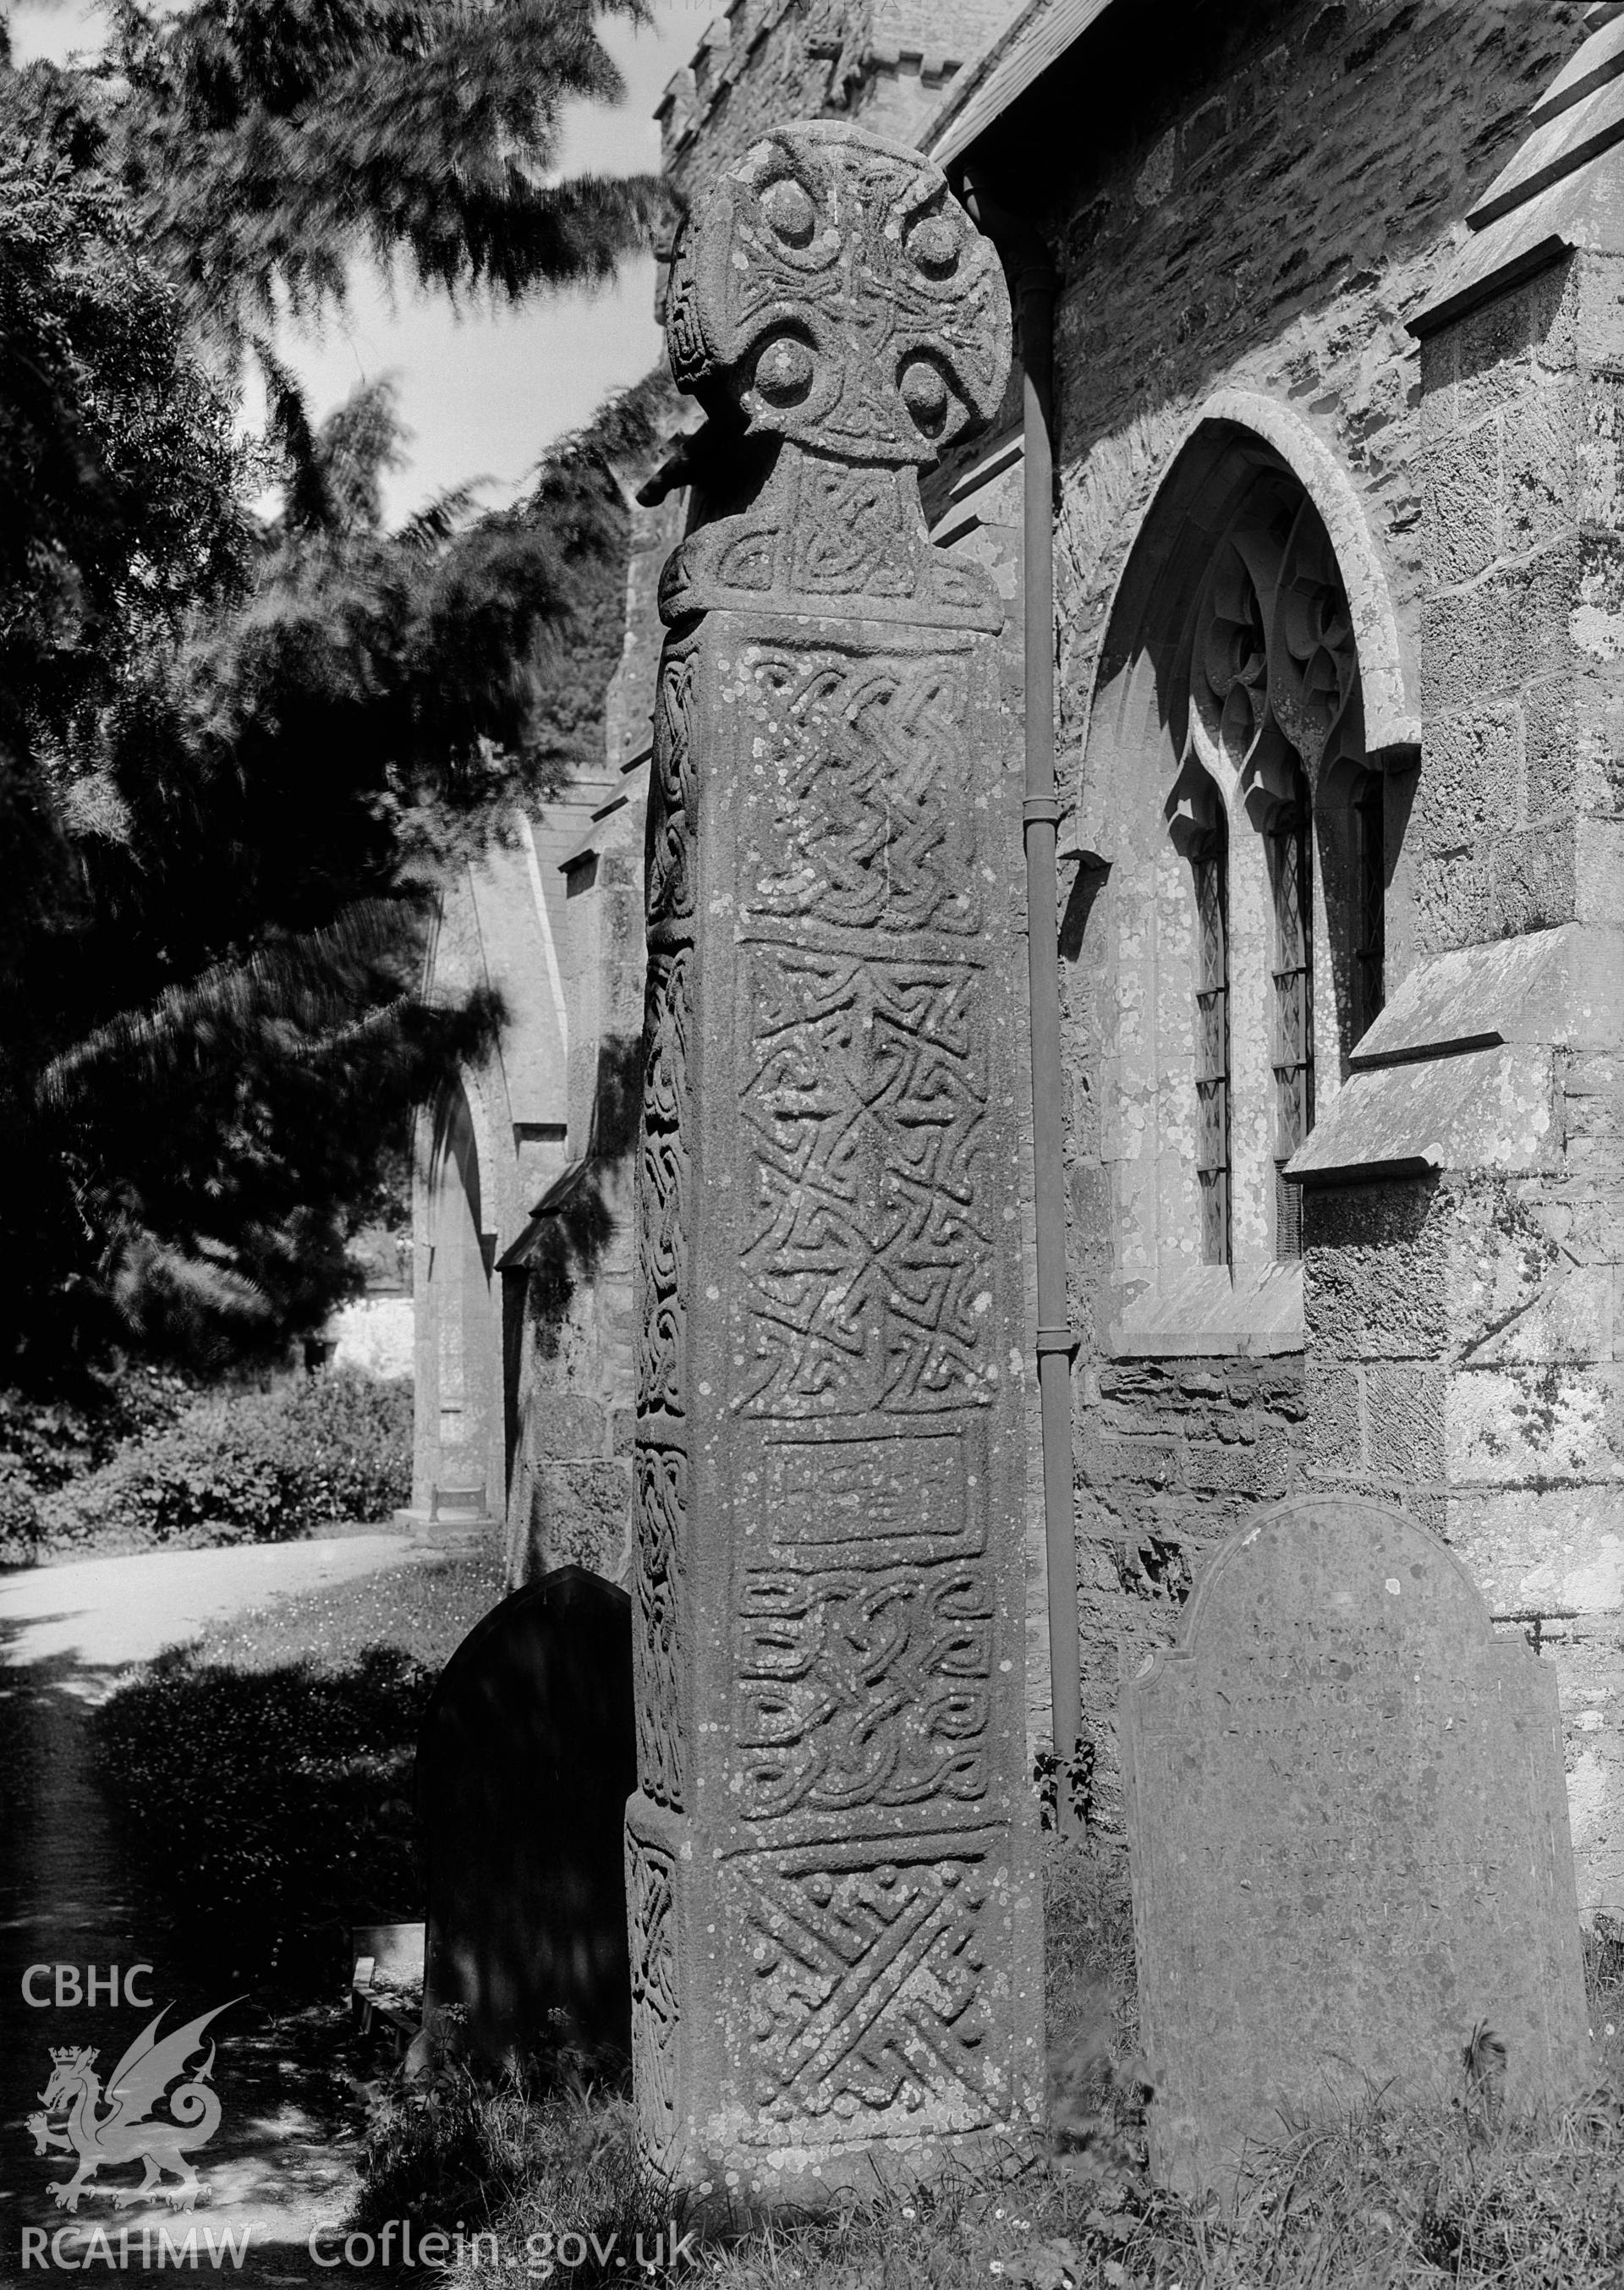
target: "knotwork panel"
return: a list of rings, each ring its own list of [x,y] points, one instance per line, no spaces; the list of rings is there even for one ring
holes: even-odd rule
[[[684,1373],[687,1309],[687,1266],[692,1195],[691,1146],[684,1123],[688,1090],[692,950],[682,947],[673,953],[651,955],[646,997],[644,1109],[640,1157],[638,1258],[638,1409],[641,1435],[677,1439],[685,1413]]]
[[[998,1924],[1008,1910],[1004,1877],[962,1839],[948,1847],[855,1868],[836,1847],[821,1862],[805,1854],[753,1856],[727,1863],[721,1893],[730,1952],[752,1973],[740,2004],[747,2018],[755,2105],[788,2138],[801,2126],[810,2139],[908,2129],[924,2115],[934,2125],[965,2132],[997,2122],[1009,2100],[1008,2040],[987,1974],[1004,1951]]]
[[[650,2145],[658,2155],[670,2152],[677,2121],[676,2049],[679,2022],[675,1957],[675,1864],[671,1856],[629,1824],[627,1832],[627,1869],[631,1954],[633,2066],[640,2114],[654,2133]]]
[[[771,1439],[764,1451],[767,1544],[742,1576],[735,1631],[740,1821],[772,1824],[772,1841],[851,1836],[854,1813],[880,1811],[882,1829],[893,1830],[896,1808],[914,1808],[925,1829],[981,1820],[991,1780],[989,1738],[997,1602],[995,1569],[988,1561],[984,1420],[972,1414],[899,1440],[876,1419],[854,1436]]]
[[[693,900],[691,876],[692,844],[697,819],[697,783],[692,715],[696,661],[692,648],[674,648],[662,659],[658,692],[647,831],[646,902],[650,927],[671,934],[692,924]]]
[[[744,1578],[738,1634],[740,1818],[764,1822],[798,1813],[849,1814],[859,1810],[924,1807],[943,1798],[958,1806],[979,1806],[989,1786],[988,1747],[995,1605],[991,1570],[970,1558],[926,1566],[884,1565],[880,1551],[868,1563],[810,1575],[788,1570],[751,1570]]]
[[[692,949],[651,956],[646,992],[644,1093],[640,1160],[636,1311],[638,1396],[635,1485],[637,1730],[640,1787],[656,1804],[681,1805],[683,1765],[681,1657],[686,1508],[687,1263],[692,1181],[690,1139],[684,1127],[688,1093]]]
[[[638,1773],[642,1792],[656,1804],[679,1809],[684,1801],[683,1677],[683,1617],[684,1558],[687,1525],[687,1462],[681,1450],[658,1448],[640,1441],[635,1456],[637,1546],[634,1653],[636,1665]]]
[[[772,757],[749,807],[750,915],[846,928],[878,928],[889,933],[937,933],[967,938],[983,926],[984,886],[978,869],[978,813],[970,794],[961,733],[969,706],[970,648],[877,653],[825,643],[813,645],[764,645],[752,648],[752,710]]]
[[[754,1035],[739,1110],[750,1210],[742,1256],[749,1321],[741,1389],[746,1406],[759,1414],[943,1409],[988,1398],[1002,1370],[981,1345],[994,1293],[986,1145],[988,1053],[974,1005],[983,981],[970,964],[877,959],[773,942],[748,947],[740,972]]]

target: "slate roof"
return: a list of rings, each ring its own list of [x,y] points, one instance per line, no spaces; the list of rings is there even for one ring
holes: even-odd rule
[[[1581,245],[1616,244],[1624,224],[1624,159],[1613,156],[1624,143],[1624,6],[1617,0],[1600,0],[1584,18],[1590,35],[1531,109],[1525,136],[1515,155],[1467,215],[1469,236],[1444,272],[1423,308],[1407,320],[1411,332],[1424,336],[1463,314],[1479,301]]]
[[[1113,4],[1113,0],[1028,0],[1028,4],[956,76],[944,100],[920,136],[920,148],[942,167],[961,156]]]

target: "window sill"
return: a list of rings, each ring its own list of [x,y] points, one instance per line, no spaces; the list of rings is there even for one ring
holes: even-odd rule
[[[1113,1357],[1276,1357],[1301,1353],[1305,1346],[1301,1264],[1276,1263],[1236,1274],[1216,1265],[1197,1267],[1141,1292],[1107,1333],[1107,1349]]]

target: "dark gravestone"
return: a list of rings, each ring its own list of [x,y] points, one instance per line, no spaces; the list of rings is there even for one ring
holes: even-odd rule
[[[474,1629],[446,1664],[422,1724],[417,1755],[417,1806],[428,1846],[428,1907],[425,1982],[425,2027],[448,2005],[464,2008],[466,2048],[484,2059],[503,2059],[558,2037],[585,2046],[629,2047],[630,1995],[622,1831],[626,1801],[636,1783],[629,1603],[628,1595],[580,1567],[565,1567],[510,1595]]]
[[[1123,1691],[1122,1729],[1143,2043],[1154,2081],[1150,2160],[1158,2178],[1188,2191],[1233,2180],[1245,2142],[1279,2137],[1284,2118],[1333,2112],[1376,2086],[1420,2097],[1462,2091],[1463,2053],[1483,2022],[1508,2046],[1500,2098],[1513,2106],[1572,2093],[1587,2069],[1587,2022],[1555,1676],[1521,1639],[1496,1638],[1476,1587],[1456,1557],[1406,1517],[1364,1500],[1329,1498],[1285,1503],[1225,1548],[1196,1589],[1174,1653],[1156,1655]]]

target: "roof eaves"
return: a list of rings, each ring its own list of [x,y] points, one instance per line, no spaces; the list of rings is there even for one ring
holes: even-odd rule
[[[964,156],[988,128],[1105,13],[1114,0],[1030,0],[956,76],[917,139],[921,151],[941,167]]]

